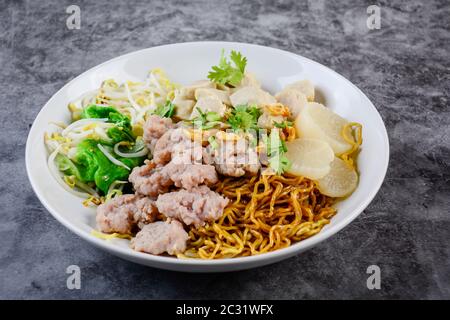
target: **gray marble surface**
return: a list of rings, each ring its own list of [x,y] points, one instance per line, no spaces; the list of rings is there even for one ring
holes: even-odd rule
[[[0,298],[70,298],[150,298],[214,298],[333,299],[360,298],[417,299],[450,298],[450,137],[449,78],[450,6],[448,1],[379,1],[381,12],[381,29],[369,30],[366,25],[368,1],[138,1],[10,1],[0,0],[0,142]],[[222,40],[255,43],[279,48],[303,55],[331,67],[359,86],[377,106],[387,126],[391,147],[390,165],[385,182],[373,202],[354,222],[333,238],[305,253],[277,264],[253,270],[224,274],[185,274],[152,269],[121,260],[93,247],[64,228],[45,210],[32,191],[25,172],[24,151],[28,131],[39,110],[54,93],[68,81],[89,68],[116,56],[139,49],[163,44],[198,40]],[[82,272],[82,289],[67,290],[65,268],[72,264],[80,265]],[[81,30],[66,29],[66,6],[77,3],[81,9]],[[368,290],[366,268],[373,264],[381,266],[381,290]]]

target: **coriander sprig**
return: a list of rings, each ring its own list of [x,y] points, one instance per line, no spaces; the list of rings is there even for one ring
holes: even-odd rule
[[[268,157],[269,165],[277,174],[281,174],[289,168],[291,164],[285,154],[287,151],[287,147],[284,141],[280,137],[279,129],[274,128],[269,135],[266,140],[267,155]]]
[[[257,124],[259,116],[260,118],[261,113],[260,109],[255,105],[238,105],[233,108],[227,120],[233,130],[237,132],[242,131],[247,131],[251,129],[258,130],[258,126]]]
[[[224,50],[222,50],[221,57],[218,65],[212,67],[212,71],[209,72],[208,77],[211,81],[224,85],[229,85],[234,87],[238,86],[242,79],[243,79],[247,62],[247,58],[242,56],[241,52],[231,51],[230,56],[231,62],[226,59],[224,55]]]

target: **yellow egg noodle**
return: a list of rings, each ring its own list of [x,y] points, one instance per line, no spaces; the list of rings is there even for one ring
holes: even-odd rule
[[[248,178],[226,178],[216,185],[214,190],[230,199],[230,203],[225,209],[223,216],[217,221],[200,228],[191,227],[189,233],[190,237],[187,250],[178,257],[191,258],[214,259],[260,254],[286,247],[293,243],[307,238],[317,233],[327,224],[336,211],[332,206],[334,199],[320,194],[313,181],[302,177],[271,175],[261,175]]]

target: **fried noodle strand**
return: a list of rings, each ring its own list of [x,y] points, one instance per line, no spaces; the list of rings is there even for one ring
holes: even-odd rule
[[[264,253],[287,247],[294,243],[310,237],[318,233],[330,220],[336,213],[336,209],[332,207],[334,199],[320,193],[313,181],[302,177],[271,175],[260,175],[246,178],[237,178],[227,177],[212,188],[216,191],[229,198],[230,202],[219,220],[199,228],[191,227],[189,231],[189,238],[186,252],[177,256],[183,258],[216,259],[248,256]]]

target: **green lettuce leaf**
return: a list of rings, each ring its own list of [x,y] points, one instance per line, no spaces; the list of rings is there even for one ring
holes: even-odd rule
[[[90,105],[84,109],[81,115],[81,118],[107,118],[109,123],[113,123],[116,125],[113,127],[108,129],[107,132],[108,137],[112,139],[111,144],[115,144],[122,141],[134,141],[130,119],[126,116],[122,114],[114,108],[109,106],[104,106]],[[103,141],[104,144],[108,144],[108,142]]]
[[[95,182],[96,186],[105,194],[106,194],[110,185],[117,180],[127,180],[130,171],[125,168],[112,163],[100,150],[97,146],[99,142],[92,139],[86,139],[78,144],[76,154],[73,163],[75,165],[78,172],[75,176],[83,182]],[[130,158],[123,158],[115,155],[115,158],[131,168],[141,165],[146,157]]]

